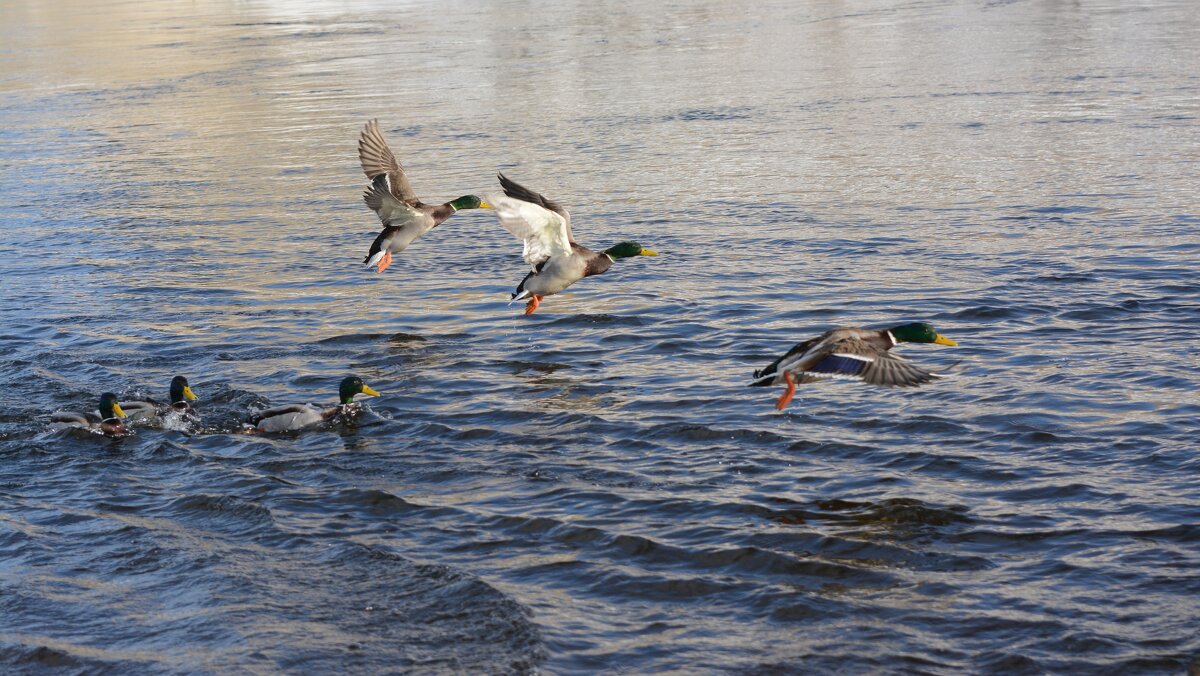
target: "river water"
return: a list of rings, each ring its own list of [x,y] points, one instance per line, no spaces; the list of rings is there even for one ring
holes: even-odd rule
[[[1183,673],[1200,658],[1200,235],[1199,13],[1191,0],[751,2],[212,2],[11,2],[0,4],[0,664],[6,672],[664,672]],[[494,190],[497,170],[567,205],[578,241],[599,248],[632,238],[663,255],[629,260],[548,300],[529,318],[505,301],[525,271],[520,245],[487,211],[461,212],[375,275],[359,265],[378,225],[361,201],[356,135],[375,116],[427,202]],[[898,353],[956,376],[917,390],[880,390],[843,382],[804,388],[783,414],[772,407],[780,389],[746,388],[751,374],[796,342],[838,325],[881,326],[928,320],[960,347],[901,345]],[[173,374],[189,376],[205,420],[194,430],[140,428],[124,440],[47,429],[51,411],[92,407],[100,392],[162,397]],[[281,403],[334,400],[339,379],[352,372],[383,393],[355,424],[274,437],[235,434],[250,410]]]

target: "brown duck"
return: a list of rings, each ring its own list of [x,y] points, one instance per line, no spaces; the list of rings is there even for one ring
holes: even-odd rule
[[[605,273],[616,259],[639,256],[658,256],[656,252],[643,248],[637,242],[625,241],[598,253],[574,242],[570,215],[562,206],[500,174],[498,178],[505,193],[488,196],[502,225],[524,242],[524,259],[532,268],[512,295],[513,300],[529,299],[525,314],[532,314],[538,307],[543,297],[560,292],[585,277]]]
[[[783,410],[793,398],[797,384],[813,383],[828,379],[853,379],[872,385],[896,387],[915,387],[944,376],[915,365],[901,357],[890,353],[891,348],[901,342],[930,343],[953,346],[958,343],[939,334],[928,323],[910,323],[886,329],[841,328],[832,330],[798,344],[765,368],[755,372],[751,386],[786,384],[787,389],[776,403],[777,410]]]
[[[382,272],[391,264],[393,255],[402,251],[419,237],[443,222],[459,210],[492,207],[477,196],[466,195],[440,205],[431,205],[421,202],[413,190],[405,173],[390,149],[380,130],[377,120],[371,120],[361,133],[358,145],[360,162],[363,170],[372,183],[364,193],[364,201],[378,216],[384,227],[372,244],[364,263],[368,266],[376,266],[376,272]]]

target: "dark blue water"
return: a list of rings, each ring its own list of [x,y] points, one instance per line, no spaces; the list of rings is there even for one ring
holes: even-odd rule
[[[376,3],[7,3],[0,22],[0,661],[4,672],[660,672],[1183,673],[1200,659],[1200,346],[1200,209],[1195,178],[1200,140],[1199,15],[1187,0],[1132,6],[1119,2],[640,3],[636,6],[466,0],[439,5]],[[547,300],[531,318],[504,302],[525,271],[520,245],[488,212],[461,212],[375,276],[359,264],[378,226],[361,201],[356,135],[375,116],[427,202],[494,189],[497,169],[568,206],[578,240],[597,249],[632,238],[664,255],[628,260]],[[838,325],[880,325],[927,320],[961,346],[900,346],[901,355],[957,375],[918,390],[878,390],[841,382],[802,389],[786,413],[772,408],[779,391],[746,388],[751,374],[796,342]],[[102,391],[162,398],[173,374],[188,375],[205,418],[199,428],[138,430],[124,440],[47,429],[53,410],[90,408]],[[251,410],[288,402],[333,402],[339,379],[352,372],[383,393],[354,424],[277,437],[235,434]]]

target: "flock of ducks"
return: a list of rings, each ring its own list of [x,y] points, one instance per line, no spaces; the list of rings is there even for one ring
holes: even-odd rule
[[[420,237],[463,209],[489,209],[495,212],[502,226],[523,242],[523,258],[531,268],[512,293],[513,301],[528,299],[524,315],[535,313],[544,297],[557,294],[583,278],[607,272],[617,259],[659,255],[631,240],[597,252],[575,242],[569,213],[563,206],[499,174],[501,192],[485,196],[465,195],[437,206],[420,201],[375,120],[366,124],[358,143],[360,164],[371,184],[364,192],[364,200],[384,226],[373,242],[363,263],[381,273],[391,265],[393,258]],[[914,364],[890,351],[900,342],[957,345],[925,323],[909,323],[885,329],[839,328],[800,343],[763,369],[756,371],[750,386],[786,385],[785,391],[776,402],[776,409],[783,410],[794,397],[797,386],[832,379],[850,379],[877,386],[915,387],[945,376]],[[119,402],[114,393],[102,394],[96,413],[55,413],[51,426],[80,428],[110,436],[126,435],[125,421],[160,423],[169,418],[199,420],[190,402],[197,399],[184,376],[176,376],[171,382],[169,404],[146,401]],[[362,410],[354,398],[358,395],[379,396],[357,376],[348,376],[339,385],[339,405],[323,408],[304,403],[275,407],[253,414],[244,428],[249,433],[293,431],[352,417]]]
[[[176,376],[171,380],[169,404],[162,404],[152,400],[119,402],[115,393],[101,394],[98,411],[89,413],[56,413],[51,416],[51,429],[81,429],[110,436],[124,436],[130,432],[125,422],[137,422],[160,427],[171,427],[173,423],[198,423],[201,417],[190,402],[198,400],[184,376]],[[291,404],[274,407],[255,413],[243,427],[242,433],[285,432],[351,419],[362,411],[362,404],[354,400],[357,395],[380,396],[379,392],[368,386],[358,376],[348,376],[341,381],[339,388],[339,404],[331,407],[320,407],[310,404]]]

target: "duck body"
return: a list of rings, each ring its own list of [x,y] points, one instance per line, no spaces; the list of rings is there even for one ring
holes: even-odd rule
[[[583,278],[607,272],[617,258],[637,256],[657,256],[655,252],[643,248],[635,242],[624,242],[604,251],[596,252],[574,241],[569,212],[560,205],[500,174],[498,178],[505,193],[488,196],[488,201],[495,210],[502,225],[524,243],[523,257],[531,269],[512,295],[513,300],[530,299],[524,314],[533,314],[543,297],[561,292]]]
[[[106,393],[100,398],[99,413],[58,412],[51,416],[51,429],[80,429],[113,437],[125,436],[129,432],[121,420],[125,415],[114,394]]]
[[[607,254],[596,252],[576,243],[571,243],[572,254],[548,259],[525,277],[512,294],[512,300],[518,300],[533,296],[543,297],[561,292],[577,281],[589,276],[601,274],[610,269],[614,261]]]
[[[351,415],[361,409],[361,405],[350,405],[358,408],[354,410],[343,410],[351,407],[336,406],[326,409],[310,404],[291,404],[272,408],[261,412],[252,418],[250,422],[259,432],[280,432],[298,430],[328,422],[341,415]]]
[[[472,195],[465,195],[450,202],[438,205],[425,204],[418,198],[402,168],[386,142],[376,120],[371,120],[365,127],[360,136],[358,148],[361,167],[372,184],[363,194],[366,205],[375,212],[384,227],[372,244],[363,262],[368,266],[376,266],[376,271],[381,272],[389,266],[394,255],[404,250],[420,237],[462,209],[490,208],[489,204]]]
[[[254,415],[249,421],[252,431],[265,433],[295,431],[342,419],[349,419],[359,414],[363,409],[362,403],[353,402],[353,397],[358,394],[365,394],[369,396],[379,396],[378,392],[367,386],[359,378],[351,376],[344,379],[340,385],[339,392],[341,403],[332,407],[324,408],[309,404],[292,404],[269,408]]]
[[[952,345],[957,344],[935,332],[929,324],[916,323],[878,330],[850,327],[834,329],[797,344],[762,370],[755,371],[751,386],[787,385],[787,389],[775,405],[781,411],[791,401],[797,386],[832,379],[856,380],[871,385],[891,387],[916,387],[944,376],[914,364],[889,351],[900,342],[919,342]]]

